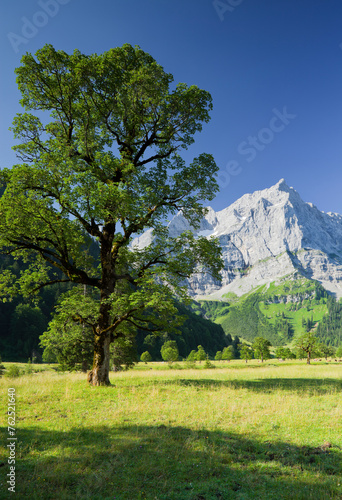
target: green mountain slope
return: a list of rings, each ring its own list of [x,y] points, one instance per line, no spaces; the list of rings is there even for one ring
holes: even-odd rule
[[[298,273],[294,275],[285,277],[268,285],[264,285],[253,291],[240,297],[227,297],[228,302],[221,302],[221,306],[214,302],[200,301],[200,307],[207,317],[220,324],[227,335],[240,337],[251,342],[259,335],[269,339],[273,346],[289,344],[295,334],[317,327],[328,314],[328,293],[319,283],[308,279]],[[329,339],[331,345],[336,345],[335,339],[336,335]],[[329,298],[330,302],[336,304],[335,299]],[[329,336],[325,330],[325,337]]]

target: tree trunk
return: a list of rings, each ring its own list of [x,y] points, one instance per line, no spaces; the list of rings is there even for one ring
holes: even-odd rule
[[[310,364],[310,352],[308,352],[307,360],[307,364]]]
[[[115,223],[108,221],[103,228],[100,244],[100,257],[102,273],[100,297],[100,307],[98,324],[96,328],[94,343],[94,354],[92,370],[88,374],[88,382],[95,386],[106,386],[111,385],[109,380],[110,360],[110,345],[112,338],[111,332],[108,330],[111,324],[111,310],[110,297],[115,288],[115,280],[113,276],[112,249],[113,240],[115,229]]]
[[[96,386],[104,386],[111,385],[109,379],[110,357],[110,336],[104,336],[95,336],[94,349],[94,355],[93,366],[92,370],[88,372],[88,376],[87,379],[90,384]]]
[[[82,353],[82,371],[83,373],[87,373],[88,366],[88,362],[87,361],[85,358],[85,353],[83,348]],[[84,298],[86,295],[86,286],[84,283],[84,287],[83,292]],[[85,337],[85,324],[83,324],[83,337]]]
[[[94,343],[94,354],[92,370],[88,374],[88,382],[95,386],[111,385],[109,380],[110,360],[110,345],[112,340],[112,336],[108,329],[110,325],[110,309],[111,307],[107,300],[107,296],[105,296],[105,300],[101,300],[99,322],[95,332]]]

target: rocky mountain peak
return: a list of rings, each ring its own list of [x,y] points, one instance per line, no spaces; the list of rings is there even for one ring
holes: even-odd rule
[[[170,236],[177,236],[186,230],[193,230],[196,236],[217,237],[222,248],[224,263],[221,284],[214,283],[209,276],[202,275],[194,276],[189,282],[189,292],[195,296],[207,296],[212,293],[216,299],[230,291],[240,295],[255,287],[298,272],[308,278],[317,280],[326,288],[338,296],[342,296],[342,215],[321,212],[313,204],[304,202],[296,190],[288,186],[284,179],[280,179],[275,185],[269,188],[244,195],[228,207],[218,212],[209,207],[206,215],[201,222],[199,229],[194,230],[180,212],[169,223]],[[152,241],[152,233],[147,232],[135,241],[137,245],[142,246]]]

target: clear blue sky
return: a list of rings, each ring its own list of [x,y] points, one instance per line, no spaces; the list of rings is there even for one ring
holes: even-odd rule
[[[153,56],[179,82],[194,84],[212,93],[214,107],[211,120],[196,138],[196,142],[186,154],[188,160],[201,152],[212,153],[221,170],[220,179],[221,191],[210,204],[219,211],[245,193],[271,186],[282,177],[299,192],[304,200],[313,202],[320,210],[342,212],[342,48],[342,0],[223,0],[219,2],[211,0],[17,0],[3,3],[0,22],[1,42],[1,155],[0,166],[10,166],[17,161],[11,147],[14,143],[9,127],[16,112],[20,111],[18,90],[15,83],[14,68],[19,65],[21,56],[26,52],[34,53],[47,42],[69,53],[77,48],[86,53],[101,53],[113,47],[128,43],[139,46]]]

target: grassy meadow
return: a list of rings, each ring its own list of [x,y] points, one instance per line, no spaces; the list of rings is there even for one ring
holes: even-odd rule
[[[84,374],[71,374],[48,371],[30,374],[11,379],[6,377],[0,378],[3,422],[1,440],[1,498],[65,500],[69,499],[162,500],[274,499],[342,499],[342,364],[322,362],[308,366],[303,362],[295,361],[287,363],[270,360],[266,363],[235,361],[229,363],[215,362],[215,369],[200,369],[170,369],[163,363],[140,364],[133,371],[111,374],[112,387],[93,388],[87,385]],[[16,389],[16,494],[7,491],[7,389],[12,387]]]
[[[302,323],[303,317],[306,321],[313,318],[314,323],[318,323],[326,315],[328,310],[326,304],[320,304],[312,306],[304,306],[297,310],[291,310],[291,303],[287,304],[279,303],[265,305],[262,301],[259,306],[261,311],[273,326],[282,313],[284,314],[284,319],[288,320],[292,327],[295,333],[303,333],[307,330],[303,328]]]

